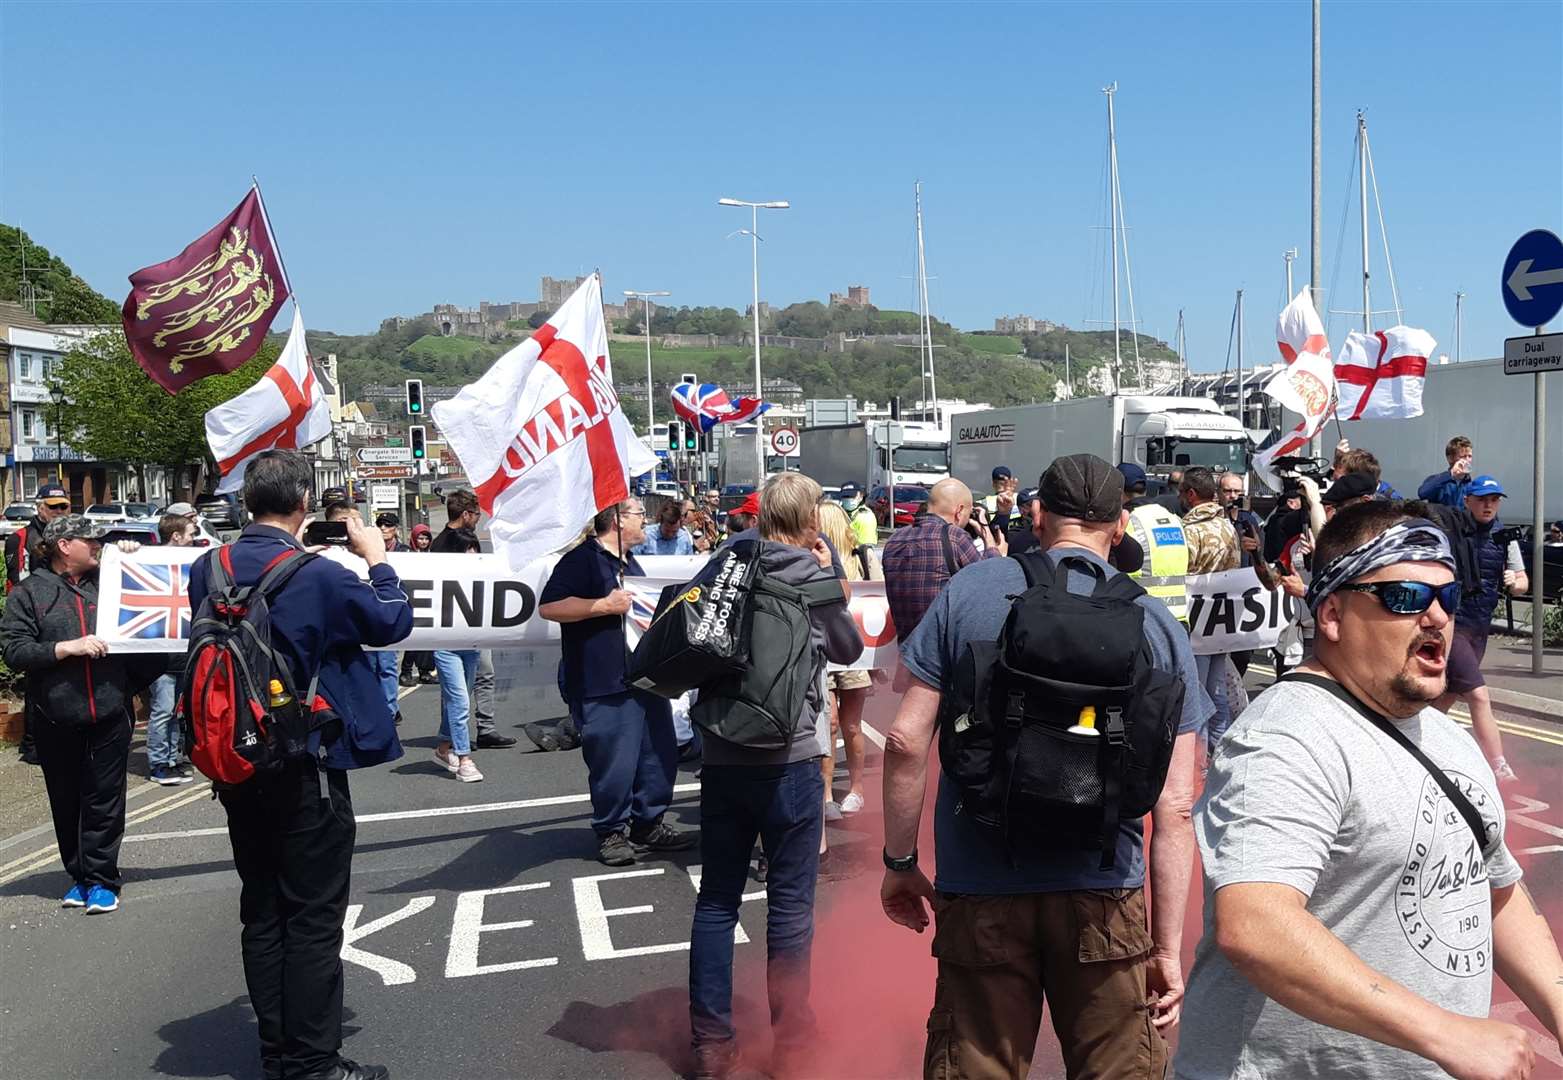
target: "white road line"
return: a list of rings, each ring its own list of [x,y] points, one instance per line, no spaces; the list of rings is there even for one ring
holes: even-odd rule
[[[860,725],[863,732],[881,751],[885,750],[886,742],[885,736],[867,722],[863,720]]]
[[[438,807],[357,815],[356,822],[360,824],[519,810],[590,802],[590,793],[582,793],[562,796],[461,806]],[[122,842],[129,843],[201,837],[227,834],[227,827],[218,827],[155,833],[127,835]],[[675,794],[696,792],[700,790],[698,782],[674,785]]]

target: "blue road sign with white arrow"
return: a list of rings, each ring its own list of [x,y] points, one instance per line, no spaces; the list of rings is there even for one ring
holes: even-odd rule
[[[1528,328],[1539,328],[1549,323],[1563,307],[1563,240],[1549,230],[1537,229],[1524,234],[1514,244],[1504,262],[1501,278],[1501,291],[1507,311],[1516,322]]]

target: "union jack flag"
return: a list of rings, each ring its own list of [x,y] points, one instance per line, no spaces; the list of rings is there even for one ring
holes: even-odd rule
[[[130,638],[178,640],[188,637],[191,619],[188,585],[191,564],[163,565],[126,561],[121,564],[122,575],[118,616],[119,636]]]
[[[709,431],[732,411],[733,407],[725,391],[714,384],[698,384],[680,383],[673,387],[671,393],[672,406],[677,416],[687,424],[701,431]]]
[[[626,637],[628,646],[632,651],[638,643],[641,636],[649,627],[655,615],[656,605],[660,595],[660,585],[652,585],[628,576],[625,580],[625,588],[631,598],[631,608],[626,621]]]
[[[721,417],[719,422],[726,423],[742,423],[747,422],[764,413],[771,407],[771,403],[765,402],[758,398],[739,398],[733,405],[733,411]]]

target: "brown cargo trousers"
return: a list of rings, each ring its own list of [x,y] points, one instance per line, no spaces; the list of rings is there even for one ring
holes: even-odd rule
[[[936,895],[933,952],[939,963],[935,999],[929,1019],[924,1066],[924,1080],[1023,1080],[1029,1074],[1046,998],[1070,1080],[1161,1080],[1167,1068],[1167,1046],[1150,1019],[1154,996],[1147,987],[1146,959],[1152,948],[1143,889],[1117,889],[1010,895]]]

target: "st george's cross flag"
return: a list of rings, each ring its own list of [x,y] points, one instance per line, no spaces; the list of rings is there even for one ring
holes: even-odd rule
[[[533,336],[504,355],[482,377],[449,400],[433,405],[431,415],[472,482],[482,508],[491,517],[490,530],[496,552],[504,553],[512,569],[517,569],[572,542],[594,515],[628,498],[630,478],[653,469],[657,459],[632,430],[622,410],[613,383],[599,278],[593,273]]]
[[[1370,334],[1354,331],[1349,333],[1334,371],[1340,398],[1338,413],[1345,420],[1384,418],[1410,418],[1422,415],[1422,395],[1429,358],[1436,347],[1436,340],[1425,330],[1396,326]]]
[[[1313,304],[1309,288],[1304,287],[1278,315],[1277,346],[1288,367],[1270,380],[1263,391],[1304,417],[1290,432],[1279,437],[1256,455],[1253,465],[1255,471],[1278,491],[1281,485],[1272,463],[1277,458],[1306,454],[1311,439],[1334,412],[1336,391],[1325,327]],[[1313,358],[1293,378],[1291,369],[1305,356]],[[1328,395],[1321,401],[1318,389],[1322,386]],[[1298,406],[1304,404],[1311,406],[1306,410]],[[1314,411],[1322,404],[1322,411]]]
[[[234,370],[254,356],[290,291],[257,185],[229,215],[173,258],[130,274],[131,291],[122,308],[123,327],[132,356],[150,378],[173,395],[200,378]]]
[[[205,414],[206,436],[221,477],[216,492],[227,493],[240,489],[248,462],[263,451],[271,449],[299,449],[318,441],[331,433],[330,409],[307,354],[304,325],[296,303],[292,326],[285,346],[277,361],[254,386]]]

